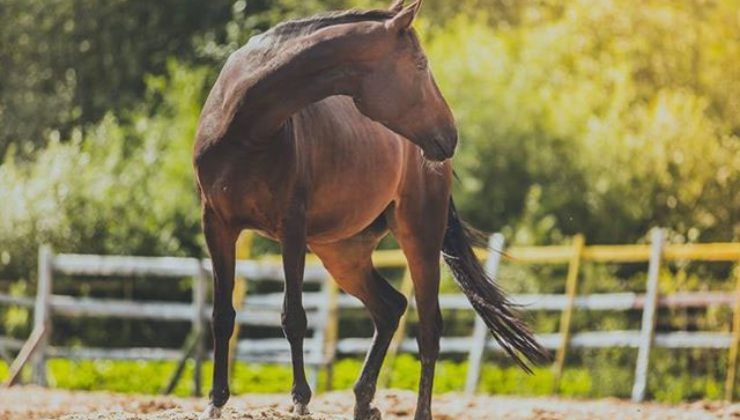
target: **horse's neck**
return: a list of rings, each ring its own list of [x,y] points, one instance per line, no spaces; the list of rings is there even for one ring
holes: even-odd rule
[[[352,60],[348,43],[338,37],[328,37],[308,36],[293,41],[289,41],[285,51],[262,65],[263,70],[246,90],[234,117],[234,123],[246,129],[248,137],[254,139],[268,138],[280,129],[290,116],[311,104],[329,96],[341,94],[351,95],[358,78],[359,70]]]

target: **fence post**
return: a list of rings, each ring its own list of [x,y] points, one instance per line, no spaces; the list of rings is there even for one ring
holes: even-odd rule
[[[253,240],[253,233],[250,231],[242,231],[236,243],[236,260],[248,260],[251,256],[251,251]],[[247,292],[247,279],[242,277],[235,276],[235,280],[234,289],[232,295],[232,302],[234,309],[238,312],[243,308]],[[241,326],[239,322],[235,322],[232,335],[229,341],[228,362],[228,370],[230,373],[229,378],[233,377],[233,370],[235,365],[236,355],[236,348],[238,343]]]
[[[577,291],[577,284],[581,258],[585,242],[584,236],[580,234],[574,236],[573,241],[573,252],[569,263],[566,281],[566,305],[561,316],[559,329],[561,338],[556,354],[553,379],[553,393],[559,392],[563,372],[571,333],[572,316],[575,298]]]
[[[635,380],[632,392],[632,400],[635,402],[642,402],[645,397],[647,386],[647,379],[650,353],[654,334],[656,318],[656,312],[658,300],[658,286],[659,274],[665,234],[663,229],[657,228],[652,230],[651,235],[651,251],[648,270],[645,304],[643,310],[641,332],[635,374]]]
[[[380,387],[387,387],[390,381],[391,374],[394,366],[396,356],[401,345],[405,337],[408,316],[411,305],[410,301],[413,297],[413,283],[410,268],[406,267],[401,285],[401,292],[409,301],[406,311],[400,319],[398,327],[389,345],[388,351],[379,376],[379,383]]]
[[[337,344],[338,340],[339,316],[339,306],[338,302],[339,296],[339,289],[332,277],[327,278],[328,308],[323,359],[326,363],[326,380],[325,391],[331,391],[333,386],[333,364],[336,357]]]
[[[484,321],[479,315],[475,314],[475,321],[470,352],[469,353],[467,374],[464,392],[470,396],[475,393],[480,378],[482,362],[485,350],[488,334],[488,329]],[[485,270],[492,280],[496,278],[498,271],[505,244],[505,237],[500,233],[495,233],[489,238],[488,247],[488,253],[485,265]]]
[[[336,287],[332,278],[328,275],[321,286],[319,293],[323,300],[318,306],[317,311],[317,317],[319,321],[313,329],[313,336],[307,342],[310,365],[308,377],[308,383],[311,389],[318,391],[319,377],[321,370],[328,365],[329,357],[333,357],[332,352],[326,348],[329,341],[329,335],[333,334],[332,330],[332,322],[330,318],[335,301]]]
[[[206,282],[208,278],[208,273],[200,260],[198,266],[198,274],[193,279],[192,293],[193,311],[192,329],[196,337],[194,360],[193,383],[193,388],[192,392],[194,396],[199,397],[202,395],[202,363],[205,358],[205,335],[206,325],[204,321],[204,314],[206,302]]]
[[[43,386],[47,386],[46,355],[46,351],[51,335],[51,327],[50,300],[52,292],[53,260],[53,254],[51,248],[47,245],[43,245],[39,248],[38,263],[38,279],[36,300],[34,310],[34,330],[44,331],[43,337],[40,340],[32,356],[33,383]]]
[[[728,355],[728,366],[727,375],[725,383],[725,400],[729,402],[733,402],[736,377],[738,352],[740,345],[740,264],[736,264],[733,271],[736,282],[735,299],[733,316],[732,339],[731,346]]]

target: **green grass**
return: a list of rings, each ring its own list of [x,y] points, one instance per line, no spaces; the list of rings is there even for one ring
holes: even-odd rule
[[[57,388],[79,390],[103,390],[126,393],[156,394],[161,392],[175,367],[175,362],[129,361],[85,361],[51,360],[49,364],[50,385]],[[575,398],[628,397],[632,383],[632,372],[610,366],[595,369],[571,368],[565,370],[561,385],[561,395]],[[490,394],[507,395],[540,396],[551,395],[552,371],[548,368],[536,368],[533,375],[528,375],[515,367],[504,367],[488,364],[483,369],[478,392]],[[676,375],[666,373],[651,375],[650,390],[655,400],[672,403],[695,398],[721,399],[722,383],[711,378],[698,378],[687,375]],[[232,380],[232,390],[233,394],[258,393],[289,393],[291,382],[290,366],[237,363]],[[438,394],[459,391],[463,388],[468,364],[441,360],[437,365],[434,391]],[[418,361],[413,356],[403,355],[397,358],[390,380],[390,388],[415,390],[418,386],[420,369]],[[351,389],[360,371],[362,362],[358,359],[342,359],[334,365],[333,389]],[[182,379],[175,390],[175,395],[188,396],[191,390],[193,366],[188,363]],[[211,381],[212,363],[206,362],[203,371],[203,391],[210,389]],[[0,379],[7,377],[8,369],[6,364],[0,362]],[[324,390],[326,378],[322,371],[319,380],[319,391]]]

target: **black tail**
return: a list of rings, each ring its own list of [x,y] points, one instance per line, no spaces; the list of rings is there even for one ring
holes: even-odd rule
[[[537,364],[547,362],[550,358],[548,351],[537,343],[531,331],[518,317],[511,304],[503,292],[486,273],[474,253],[471,244],[478,240],[480,234],[463,223],[457,213],[454,203],[450,200],[447,229],[443,243],[443,258],[450,268],[455,279],[477,312],[483,319],[497,341],[506,352],[524,370],[531,373],[531,369],[521,357],[522,354],[529,362]]]

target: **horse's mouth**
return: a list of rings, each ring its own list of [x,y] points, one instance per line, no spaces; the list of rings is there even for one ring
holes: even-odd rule
[[[442,162],[452,157],[452,155],[441,152],[435,149],[436,150],[422,150],[422,156],[427,160],[437,162]]]

